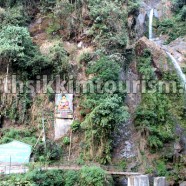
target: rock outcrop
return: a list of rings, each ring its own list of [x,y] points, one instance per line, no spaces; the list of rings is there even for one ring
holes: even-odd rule
[[[52,20],[47,17],[39,17],[39,14],[38,17],[34,22],[29,25],[29,31],[31,35],[33,38],[33,42],[37,44],[38,45],[42,45],[45,41],[47,39],[47,35],[46,30],[49,26],[51,24]]]
[[[186,63],[186,37],[184,38],[178,38],[170,43],[171,44],[167,45],[168,50],[169,50],[174,57],[178,62],[180,65],[180,66],[184,67]]]
[[[137,56],[142,56],[144,52],[144,50],[148,49],[151,52],[153,64],[157,72],[161,72],[161,73],[168,70],[168,65],[167,56],[165,52],[161,47],[157,45],[152,41],[151,41],[145,37],[141,37],[143,38],[139,39],[137,43],[136,42],[135,51]]]

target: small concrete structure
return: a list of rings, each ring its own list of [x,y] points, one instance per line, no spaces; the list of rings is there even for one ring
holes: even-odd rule
[[[128,186],[149,186],[149,177],[146,175],[139,175],[141,176],[136,176],[128,177]]]
[[[57,140],[64,136],[66,134],[67,134],[71,127],[70,127],[73,122],[73,120],[71,119],[55,119],[55,125],[54,123],[55,133],[55,140]]]
[[[158,177],[154,178],[154,186],[166,186],[166,178],[164,177]]]

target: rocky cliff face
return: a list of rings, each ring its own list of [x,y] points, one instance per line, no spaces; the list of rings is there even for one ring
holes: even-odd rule
[[[148,28],[149,14],[151,9],[154,9],[154,25],[156,28],[156,24],[157,20],[162,20],[162,19],[171,17],[172,14],[171,9],[171,1],[163,1],[157,0],[153,0],[151,1],[141,1],[140,4],[139,11],[137,15],[134,15],[128,18],[128,24],[129,28],[134,27],[134,30],[133,37],[138,40],[140,38],[148,34]]]

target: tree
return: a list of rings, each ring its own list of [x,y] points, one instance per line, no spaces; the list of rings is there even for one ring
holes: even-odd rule
[[[49,67],[49,61],[43,56],[39,53],[36,47],[32,42],[32,40],[27,29],[27,28],[16,26],[4,26],[0,32],[0,46],[1,44],[0,51],[0,59],[4,61],[8,64],[9,63],[11,63],[14,69],[21,72],[27,72],[27,75],[35,75],[40,73],[43,68]]]

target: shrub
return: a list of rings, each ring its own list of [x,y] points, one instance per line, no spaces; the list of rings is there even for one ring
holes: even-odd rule
[[[42,171],[34,170],[32,171],[27,173],[23,178],[23,180],[28,180],[34,184],[34,185],[45,186],[59,186],[64,184],[63,172],[58,170],[54,170]]]
[[[157,162],[156,169],[159,177],[160,176],[167,176],[167,170],[166,165],[164,161],[158,160]]]
[[[77,184],[78,186],[79,180],[79,172],[77,171],[69,170],[71,171],[67,171],[64,175],[65,181],[65,186],[72,186]]]
[[[10,129],[6,129],[2,131],[2,137],[0,141],[0,143],[7,143],[12,141],[15,140],[21,141],[27,143],[31,145],[35,144],[37,140],[35,134],[35,130],[31,129],[19,130],[20,129],[8,128]]]
[[[115,81],[119,79],[119,73],[121,69],[119,65],[114,61],[110,60],[108,57],[104,56],[102,56],[96,63],[90,64],[89,68],[87,69],[87,73],[90,74],[96,74],[96,76],[92,79],[96,81],[98,79],[103,81],[104,82],[111,80]]]
[[[50,52],[49,57],[51,61],[51,65],[53,68],[53,74],[58,74],[56,75],[62,74],[63,74],[63,75],[68,73],[70,69],[70,66],[68,60],[69,60],[68,57],[67,52],[66,52],[61,44],[57,44],[53,47],[52,48]]]
[[[60,146],[53,141],[47,140],[46,143],[46,150],[45,148],[45,144],[43,143],[38,144],[34,150],[34,156],[36,160],[39,160],[40,157],[43,156],[45,157],[46,161],[59,160],[61,158],[62,154],[62,150]]]
[[[74,132],[78,131],[79,127],[80,129],[80,123],[81,125],[80,121],[76,120],[74,120],[71,126],[72,132]]]
[[[64,137],[63,140],[63,144],[65,145],[69,145],[70,143],[70,138],[68,137]]]
[[[144,76],[143,79],[145,76],[145,79],[154,79],[155,77],[154,69],[153,69],[151,65],[152,65],[152,62],[151,55],[150,51],[146,50],[144,50],[144,52],[142,56],[138,58],[138,61],[137,66],[138,70],[140,73],[140,74]]]
[[[150,148],[155,149],[162,148],[163,147],[163,143],[162,142],[157,136],[151,135],[148,137],[148,141]]]
[[[83,62],[87,63],[91,61],[92,57],[91,53],[87,52],[83,53],[82,53],[79,58],[79,60],[78,58],[79,63],[83,63]]]
[[[124,4],[125,3],[121,1],[103,0],[98,0],[94,1],[92,0],[88,0],[88,5],[90,12],[91,19],[94,21],[92,26],[90,30],[90,34],[95,37],[95,43],[101,47],[104,47],[105,51],[110,54],[114,53],[120,49],[124,49],[126,46],[128,38],[127,34],[126,21],[127,14],[126,10],[122,8]]]
[[[104,164],[110,161],[110,154],[112,147],[112,134],[117,127],[116,126],[122,122],[124,122],[128,119],[128,115],[127,108],[123,106],[123,102],[125,95],[120,93],[118,87],[115,88],[118,90],[112,91],[109,86],[108,88],[112,92],[105,92],[103,94],[91,93],[87,93],[86,97],[82,100],[81,105],[83,116],[85,116],[85,120],[81,123],[81,127],[85,130],[85,137],[86,151],[89,155],[84,156],[91,159],[96,159],[100,161],[100,162]],[[96,83],[100,82],[100,87],[102,91],[106,82],[111,81],[119,81],[119,75],[121,68],[117,61],[115,57],[111,56],[106,56],[100,53],[97,53],[99,56],[97,61],[92,61],[89,65],[87,70],[87,74],[94,74],[92,81],[91,87],[93,85],[94,90],[101,91],[97,89]]]
[[[90,167],[84,166],[80,171],[80,185],[85,186],[103,186],[107,183],[108,185],[107,181],[106,172],[102,169],[99,167],[94,166]]]
[[[140,5],[138,1],[134,0],[129,0],[128,3],[128,8],[127,6],[128,10],[127,9],[128,13],[129,14],[134,14],[138,13],[139,9],[139,5]]]
[[[159,33],[168,34],[169,38],[168,37],[167,43],[171,42],[172,41],[181,36],[184,36],[186,32],[185,22],[186,16],[186,9],[185,0],[175,0],[174,2],[173,0],[173,5],[172,10],[173,10],[175,14],[170,18],[162,20],[159,24],[159,25],[158,29]]]
[[[43,12],[51,12],[56,4],[56,0],[43,0],[40,2],[42,3],[41,6],[42,4],[41,9]]]
[[[186,5],[184,5],[180,12],[180,16],[182,21],[186,21]]]
[[[172,5],[172,10],[178,13],[183,7],[185,4],[185,0],[173,0]]]
[[[30,119],[29,114],[29,109],[31,105],[32,101],[30,94],[27,92],[30,91],[29,87],[26,86],[26,82],[22,82],[25,83],[22,88],[23,88],[23,93],[18,93],[16,96],[12,97],[12,100],[10,104],[7,104],[5,112],[5,117],[9,118],[13,123],[25,124],[29,124]]]
[[[1,186],[22,186],[59,186],[64,185],[64,183],[63,172],[59,170],[49,170],[45,171],[33,170],[34,171],[30,171],[25,174],[20,174],[12,175],[3,178],[3,181],[1,181]]]
[[[127,167],[127,162],[125,160],[121,160],[119,163],[119,167],[123,170],[121,171],[125,171]]]

